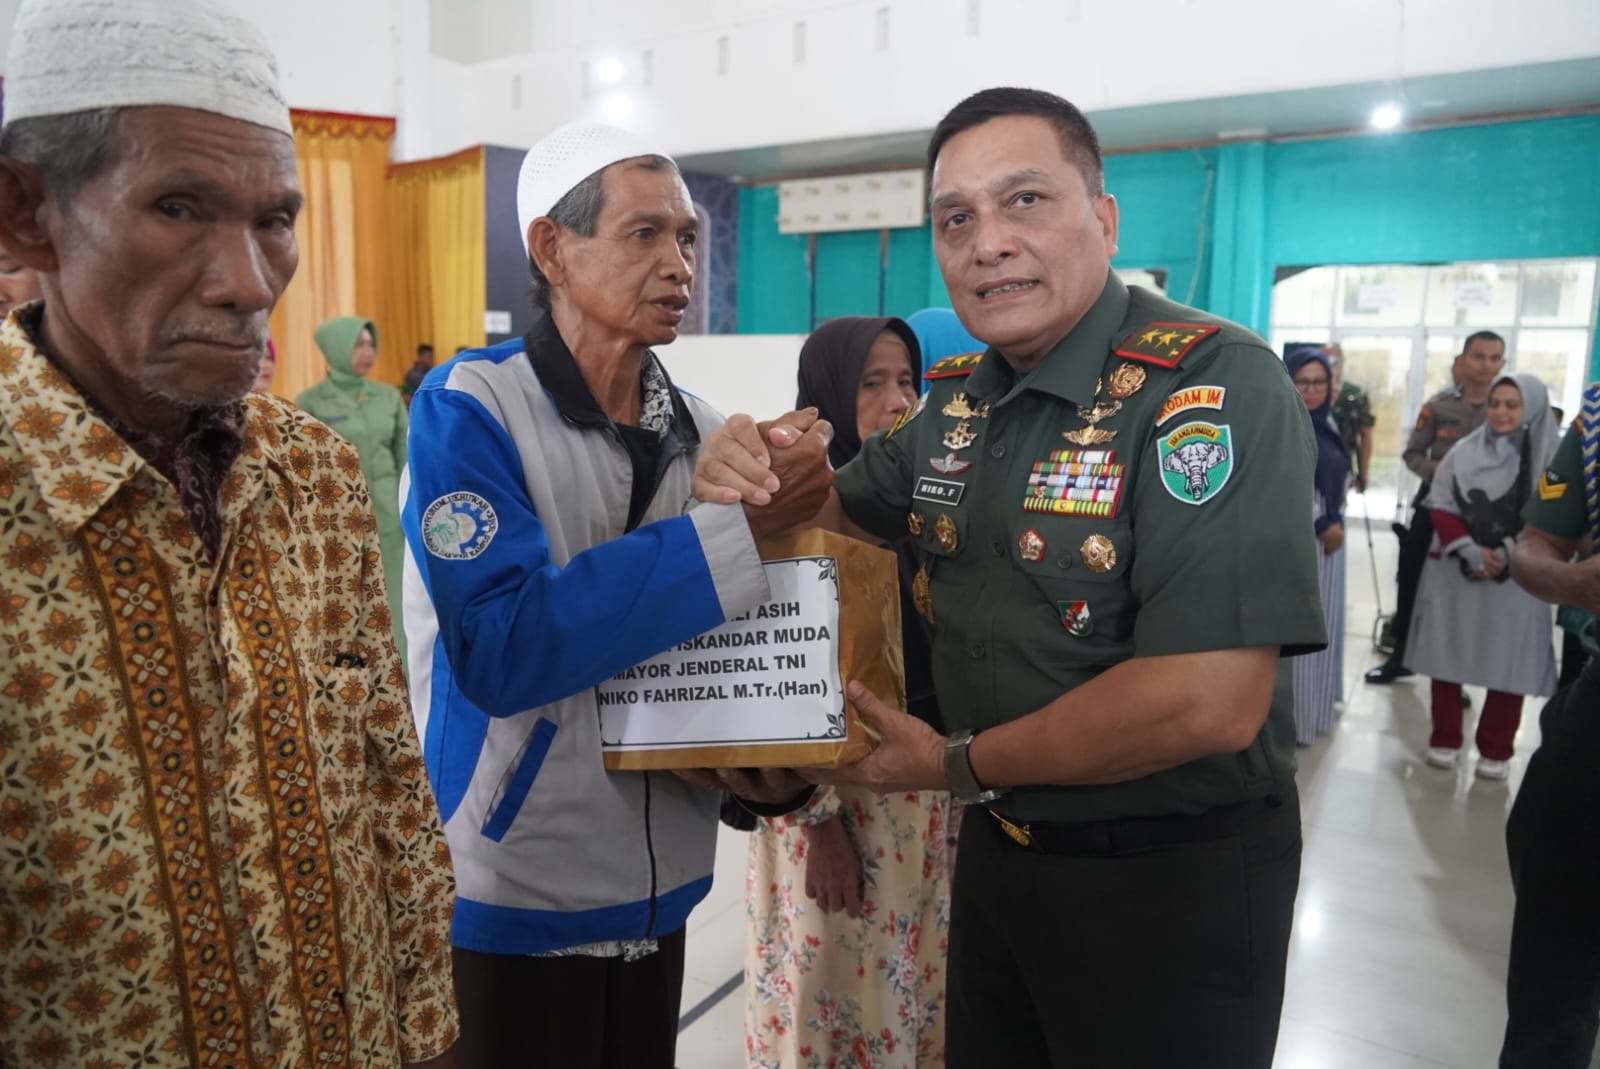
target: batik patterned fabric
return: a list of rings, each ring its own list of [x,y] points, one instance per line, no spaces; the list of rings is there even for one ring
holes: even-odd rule
[[[751,1069],[932,1069],[945,1065],[946,966],[954,844],[960,810],[945,792],[878,794],[855,788],[820,789],[806,808],[783,818],[762,819],[752,835],[747,879],[746,1014],[747,1061]],[[834,816],[840,818],[859,851],[865,843],[863,917],[824,913],[805,894],[806,841],[802,826]]]
[[[34,346],[14,316],[0,328],[0,1064],[36,1069],[393,1067],[439,1054],[456,1036],[447,935],[453,892],[447,849],[423,768],[391,635],[375,523],[355,452],[331,431],[279,400],[258,395],[246,401],[238,456],[220,485],[220,552],[207,554],[176,490],[96,413]]]

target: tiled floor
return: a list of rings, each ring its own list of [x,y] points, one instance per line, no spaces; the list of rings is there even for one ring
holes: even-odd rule
[[[1376,660],[1370,644],[1376,610],[1366,533],[1358,522],[1350,530],[1346,661],[1348,709],[1330,736],[1299,755],[1306,844],[1277,1061],[1279,1069],[1480,1069],[1494,1064],[1504,1023],[1503,989],[1512,902],[1503,841],[1504,820],[1528,757],[1537,744],[1538,699],[1527,702],[1509,784],[1476,780],[1470,758],[1455,773],[1430,769],[1421,760],[1428,734],[1427,679],[1413,678],[1389,687],[1366,686],[1360,674]],[[682,1069],[743,1069],[743,1002],[732,980],[742,969],[744,836],[722,829],[715,888],[690,919],[684,1010],[701,1013],[681,1034],[678,1061]],[[1394,538],[1385,523],[1373,525],[1384,607],[1393,609]]]

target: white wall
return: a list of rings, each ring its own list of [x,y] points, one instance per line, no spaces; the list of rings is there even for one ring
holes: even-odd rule
[[[727,416],[742,412],[762,421],[792,410],[796,398],[798,358],[805,335],[684,335],[671,345],[656,350],[676,386],[703,399]]]
[[[1090,111],[1600,56],[1600,3],[1584,0],[1268,0],[694,0],[661,4],[629,0],[536,0],[532,54],[473,67],[479,90],[463,136],[519,146],[561,122],[583,115],[652,130],[678,155],[928,128],[961,95],[991,84],[1024,84],[1056,89]],[[615,92],[584,93],[582,63],[612,53],[630,67],[623,104]],[[875,48],[876,11],[889,9],[889,47]],[[794,62],[795,21],[805,21],[806,62]],[[718,36],[728,37],[729,72],[715,72]],[[638,84],[644,50],[653,53],[653,85]],[[509,108],[511,78],[525,80],[521,109]],[[977,34],[967,32],[975,8]]]

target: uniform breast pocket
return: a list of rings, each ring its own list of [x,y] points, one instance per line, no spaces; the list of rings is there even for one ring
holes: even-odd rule
[[[1131,527],[1127,518],[1092,518],[1023,511],[1013,521],[1011,554],[1024,584],[1037,598],[1037,612],[1049,615],[1075,644],[1100,654],[1131,641],[1133,614],[1127,579],[1132,553]]]

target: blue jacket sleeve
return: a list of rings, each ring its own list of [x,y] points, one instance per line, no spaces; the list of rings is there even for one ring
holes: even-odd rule
[[[410,483],[402,515],[404,532],[431,599],[443,648],[458,689],[471,703],[491,716],[508,716],[570,696],[718,624],[767,598],[766,579],[740,506],[699,505],[684,515],[655,522],[574,555],[562,568],[552,562],[546,530],[529,497],[518,452],[506,431],[473,395],[445,387],[418,390],[411,409]]]

